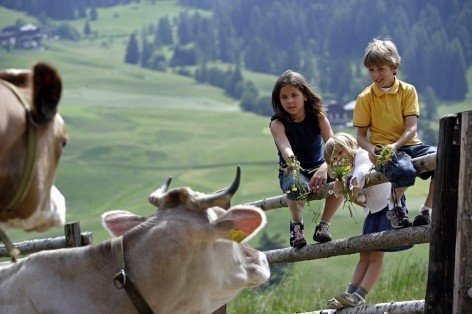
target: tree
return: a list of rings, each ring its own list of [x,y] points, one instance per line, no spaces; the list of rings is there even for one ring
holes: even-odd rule
[[[84,26],[83,33],[87,38],[91,33],[91,28],[88,20],[87,20]]]
[[[152,60],[151,59],[154,49],[153,45],[147,41],[146,37],[144,36],[142,36],[142,44],[141,63],[141,67],[146,68],[150,68]]]
[[[243,110],[248,111],[255,111],[255,105],[259,97],[259,93],[257,89],[252,81],[246,81],[243,86],[242,92],[241,101],[240,105]]]
[[[137,38],[135,33],[131,33],[128,43],[124,61],[129,64],[137,64],[139,60],[139,50]]]
[[[90,10],[90,20],[92,21],[96,21],[98,19],[98,15],[97,10],[95,6],[96,5],[92,5],[91,9]]]
[[[172,27],[170,22],[168,16],[159,19],[155,34],[154,42],[156,46],[165,45],[172,45],[174,42],[172,32]]]
[[[177,30],[178,37],[180,45],[185,45],[191,42],[192,40],[191,34],[192,32],[192,28],[190,24],[190,20],[189,16],[187,12],[182,12],[184,13],[180,13],[178,21]]]
[[[72,26],[67,23],[61,23],[60,25],[56,27],[53,31],[53,33],[63,39],[76,41],[81,39],[80,38],[80,33]]]
[[[431,86],[427,86],[424,93],[424,102],[419,104],[423,105],[421,107],[420,116],[426,119],[427,120],[431,121],[436,119],[437,109],[439,107],[439,103],[434,91],[434,90]]]

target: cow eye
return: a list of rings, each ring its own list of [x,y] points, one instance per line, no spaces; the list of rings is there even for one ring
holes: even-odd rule
[[[62,140],[61,146],[64,148],[64,146],[65,148],[68,142],[68,137],[66,134]]]

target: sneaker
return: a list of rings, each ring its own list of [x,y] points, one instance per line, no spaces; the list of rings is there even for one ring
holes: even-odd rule
[[[340,302],[334,298],[329,300],[328,300],[327,304],[327,308],[330,309],[335,309],[335,310],[344,308],[345,306]]]
[[[313,240],[316,242],[322,243],[327,242],[332,240],[332,238],[329,231],[329,226],[327,223],[321,222],[317,227],[316,225],[315,231],[313,236]]]
[[[363,298],[357,293],[350,294],[350,293],[345,292],[336,296],[335,299],[345,306],[351,307],[360,306],[365,304],[365,299]]]
[[[413,222],[413,224],[414,226],[429,225],[431,220],[429,211],[427,210],[422,210],[420,214],[416,216]]]
[[[300,248],[306,245],[307,243],[304,237],[304,233],[303,232],[304,226],[302,222],[298,222],[296,223],[290,222],[290,245],[295,248]]]
[[[387,218],[389,218],[391,223],[392,227],[396,229],[402,228],[409,227],[412,225],[412,221],[410,220],[402,207],[396,206],[391,211],[387,211]]]

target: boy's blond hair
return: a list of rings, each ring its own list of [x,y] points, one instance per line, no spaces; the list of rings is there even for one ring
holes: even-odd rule
[[[387,65],[392,68],[396,66],[400,67],[401,58],[394,43],[389,40],[383,40],[374,38],[368,45],[365,50],[364,59],[364,64],[367,69],[374,65],[379,66]]]
[[[347,133],[341,132],[335,134],[325,143],[324,152],[324,159],[328,164],[328,168],[333,160],[334,155],[337,150],[341,149],[347,152],[350,157],[354,158],[356,153],[359,146],[355,138]]]

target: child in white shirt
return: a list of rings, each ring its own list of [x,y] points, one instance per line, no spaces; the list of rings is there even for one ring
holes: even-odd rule
[[[364,187],[367,175],[373,167],[367,151],[359,147],[355,138],[346,133],[337,133],[326,142],[324,150],[324,157],[328,164],[328,168],[332,167],[333,163],[342,160],[348,160],[351,167],[351,178],[349,184],[350,193],[353,202],[363,207],[366,216],[363,227],[363,234],[379,232],[393,229],[387,216],[388,204],[391,192],[391,183],[383,183],[367,187]],[[339,294],[334,298],[328,301],[328,307],[334,309],[339,309],[348,306],[357,306],[365,304],[365,298],[378,281],[381,275],[383,262],[383,257],[385,252],[394,252],[408,249],[413,246],[405,246],[366,252],[360,252],[360,257],[351,280],[345,292]],[[404,201],[402,199],[402,205],[406,210]]]

